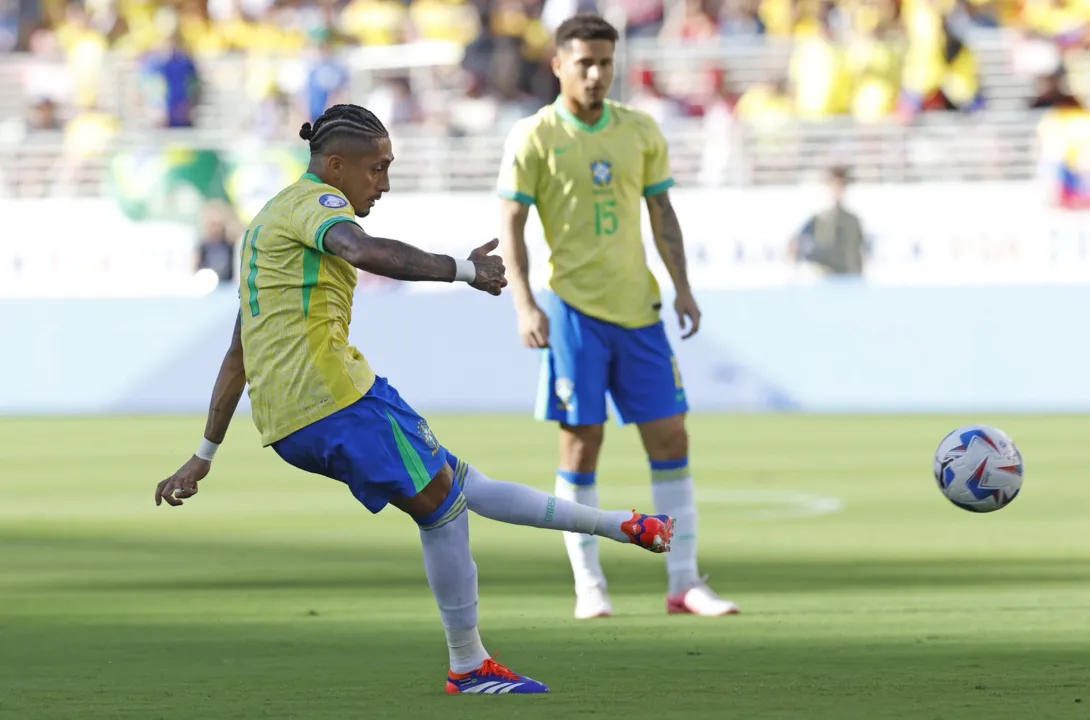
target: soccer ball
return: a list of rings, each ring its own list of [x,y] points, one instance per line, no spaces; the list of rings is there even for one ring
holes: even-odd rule
[[[939,445],[934,457],[934,475],[940,490],[951,503],[962,509],[979,513],[993,512],[1006,506],[1019,494],[1023,480],[1023,462],[1021,454],[1010,437],[997,428],[983,425],[970,425],[958,429],[946,436]]]

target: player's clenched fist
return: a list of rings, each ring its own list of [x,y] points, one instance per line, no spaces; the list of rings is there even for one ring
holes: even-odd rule
[[[183,504],[183,500],[194,496],[198,491],[198,482],[208,475],[210,468],[210,462],[194,456],[173,475],[169,478],[158,483],[155,495],[155,500],[157,507],[164,499],[170,506],[178,506]]]
[[[502,288],[507,287],[507,280],[505,276],[506,269],[500,256],[490,254],[497,248],[499,243],[498,239],[494,239],[476,249],[470,254],[468,259],[474,264],[476,272],[475,279],[470,283],[471,287],[487,292],[495,296],[501,295]]]

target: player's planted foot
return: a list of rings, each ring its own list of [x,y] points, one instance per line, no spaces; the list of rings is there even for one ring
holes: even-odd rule
[[[549,687],[530,678],[517,674],[489,657],[477,670],[466,673],[449,672],[446,688],[447,694],[543,694],[549,692]]]
[[[732,615],[740,613],[740,608],[734,603],[721,597],[709,588],[705,577],[695,585],[683,592],[668,596],[667,601],[667,609],[669,614],[690,614],[709,617]]]
[[[674,519],[667,515],[644,515],[633,510],[633,517],[621,524],[621,529],[628,537],[630,542],[655,553],[665,553],[670,551],[670,543],[673,535]]]
[[[595,585],[578,593],[574,614],[576,619],[584,620],[588,619],[612,617],[614,613],[610,597],[606,587],[599,585]]]

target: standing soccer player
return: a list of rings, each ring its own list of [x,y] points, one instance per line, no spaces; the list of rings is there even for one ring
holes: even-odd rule
[[[263,443],[296,468],[342,481],[372,514],[391,504],[411,516],[419,526],[426,571],[446,631],[450,660],[447,693],[530,694],[549,692],[545,685],[512,672],[491,659],[479,637],[477,571],[470,549],[467,509],[505,523],[600,535],[657,552],[668,552],[673,519],[626,512],[599,512],[521,485],[493,480],[447,451],[420,417],[347,341],[357,269],[403,281],[463,282],[496,296],[507,285],[503,261],[493,254],[495,239],[472,252],[467,261],[430,253],[400,242],[366,235],[357,223],[390,188],[388,172],[394,156],[387,131],[372,113],[355,105],[336,105],[300,130],[312,153],[308,172],[267,203],[248,227],[243,244],[239,313],[231,343],[215,383],[202,445],[179,471],[156,486],[156,504],[182,505],[184,499],[195,495],[224,436],[247,381],[253,415]],[[434,350],[437,367],[457,348],[437,336]]]
[[[673,186],[666,141],[649,115],[605,98],[613,80],[617,30],[596,14],[579,14],[558,27],[553,68],[562,88],[557,102],[518,123],[508,139],[497,188],[503,200],[501,235],[504,253],[513,271],[512,284],[522,340],[529,348],[545,348],[537,417],[560,424],[560,466],[556,481],[556,495],[597,507],[596,472],[607,417],[606,396],[608,392],[624,424],[637,424],[649,459],[654,501],[658,512],[669,513],[677,522],[668,561],[668,612],[715,616],[738,613],[738,606],[716,595],[700,577],[697,561],[697,513],[688,460],[687,401],[677,363],[660,318],[660,290],[647,264],[641,233],[641,201],[646,199],[656,244],[676,288],[675,308],[686,339],[699,330],[700,313],[689,286],[681,230],[667,191]],[[595,537],[570,532],[564,537],[575,578],[577,619],[610,616],[613,611]],[[536,204],[550,251],[550,289],[539,306],[531,291],[524,230],[530,207]]]

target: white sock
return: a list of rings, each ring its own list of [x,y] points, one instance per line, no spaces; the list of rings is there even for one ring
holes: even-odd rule
[[[605,511],[553,496],[524,485],[490,479],[471,465],[467,467],[461,486],[470,510],[487,518],[511,524],[597,535],[623,543],[631,543],[630,539],[621,528],[621,524],[632,517],[631,511]]]
[[[669,593],[673,595],[686,591],[698,583],[700,579],[697,560],[697,537],[698,519],[694,491],[694,483],[689,470],[687,460],[652,462],[652,492],[656,513],[672,515],[675,520],[674,533],[671,545],[671,552],[666,555],[666,564],[669,580]]]
[[[573,571],[576,593],[580,594],[595,586],[606,587],[606,581],[600,561],[598,537],[592,535],[565,531],[563,538]],[[598,508],[598,495],[594,473],[575,473],[560,471],[556,477],[555,493],[558,498],[578,503],[588,507]]]
[[[426,574],[437,603],[446,633],[451,670],[456,673],[466,673],[478,668],[490,657],[482,644],[478,630],[478,600],[477,569],[471,553],[469,537],[469,514],[463,510],[454,519],[431,529],[420,528]],[[420,522],[423,527],[428,525],[427,520]]]

